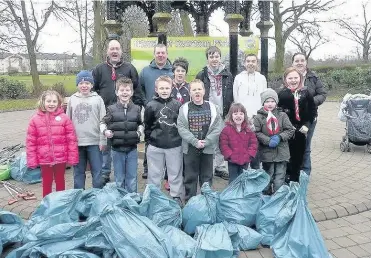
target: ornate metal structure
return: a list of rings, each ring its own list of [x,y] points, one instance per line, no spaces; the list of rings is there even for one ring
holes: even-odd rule
[[[171,1],[161,0],[151,1],[147,0],[137,1],[111,1],[107,0],[107,11],[106,16],[107,20],[105,24],[110,33],[115,33],[119,35],[122,33],[119,18],[124,11],[131,5],[135,5],[139,7],[144,11],[148,18],[149,26],[149,36],[157,36],[159,43],[167,44],[166,26],[171,18],[171,11],[176,9],[188,12],[194,19],[196,27],[196,36],[203,36],[208,35],[209,30],[208,26],[208,22],[213,12],[219,8],[223,8],[226,14],[225,21],[229,24],[230,46],[230,70],[234,76],[237,72],[238,40],[238,33],[244,36],[248,36],[252,34],[250,27],[250,18],[252,6],[252,0],[233,1],[209,1],[205,0],[191,1]],[[257,25],[261,32],[261,69],[263,74],[266,75],[268,70],[268,47],[267,36],[269,28],[273,26],[270,22],[270,3],[266,0],[259,0],[259,9],[261,16],[261,20]]]

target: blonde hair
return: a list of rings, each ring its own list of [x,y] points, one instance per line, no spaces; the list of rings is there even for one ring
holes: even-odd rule
[[[133,88],[133,84],[131,79],[126,77],[119,77],[121,78],[117,79],[116,84],[116,92],[118,91],[120,87],[130,87],[130,88],[132,92],[134,91]]]
[[[201,84],[204,90],[205,88],[203,81],[199,79],[195,79],[190,82],[189,83],[189,89],[190,89],[192,84]]]
[[[47,90],[43,92],[39,98],[37,105],[37,107],[40,111],[45,112],[46,112],[45,104],[45,100],[47,96],[55,95],[57,97],[58,103],[58,108],[62,106],[63,100],[61,96],[57,91],[53,90]]]
[[[173,83],[173,80],[171,79],[172,78],[166,75],[161,75],[163,76],[160,76],[156,79],[155,84],[156,89],[158,87],[158,83],[161,81],[166,82],[170,84],[171,87]]]
[[[284,86],[287,87],[286,79],[287,75],[291,73],[292,72],[297,72],[299,74],[300,80],[299,87],[297,88],[302,88],[304,83],[304,79],[303,75],[297,68],[293,67],[288,67],[285,71],[283,77]]]

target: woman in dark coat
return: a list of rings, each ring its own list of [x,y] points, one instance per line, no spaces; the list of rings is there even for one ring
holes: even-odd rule
[[[299,181],[300,170],[303,162],[304,154],[306,147],[306,138],[309,128],[315,117],[316,109],[313,97],[309,92],[307,88],[303,86],[303,76],[295,67],[290,67],[286,69],[283,77],[284,83],[284,89],[280,91],[278,95],[279,101],[278,105],[288,116],[292,124],[295,128],[295,132],[293,136],[289,141],[290,159],[287,169],[287,174],[289,177],[290,181]]]

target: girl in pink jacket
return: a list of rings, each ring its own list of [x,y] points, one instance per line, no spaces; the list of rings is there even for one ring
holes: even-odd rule
[[[53,177],[56,185],[56,191],[61,191],[65,190],[65,180],[64,176],[65,172],[66,164],[74,165],[78,163],[78,154],[77,139],[73,125],[71,121],[61,108],[62,102],[61,96],[55,91],[47,90],[42,93],[39,101],[37,113],[30,120],[27,132],[26,141],[27,167],[34,168],[40,165],[41,169],[43,190],[43,197],[52,192]]]

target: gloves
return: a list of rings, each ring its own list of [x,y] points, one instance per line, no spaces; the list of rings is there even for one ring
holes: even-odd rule
[[[274,135],[270,137],[269,146],[269,147],[273,148],[277,147],[280,142],[280,140],[281,140],[279,135]]]
[[[308,131],[309,130],[307,126],[303,125],[299,130],[299,132],[304,133],[302,134],[307,135]]]

